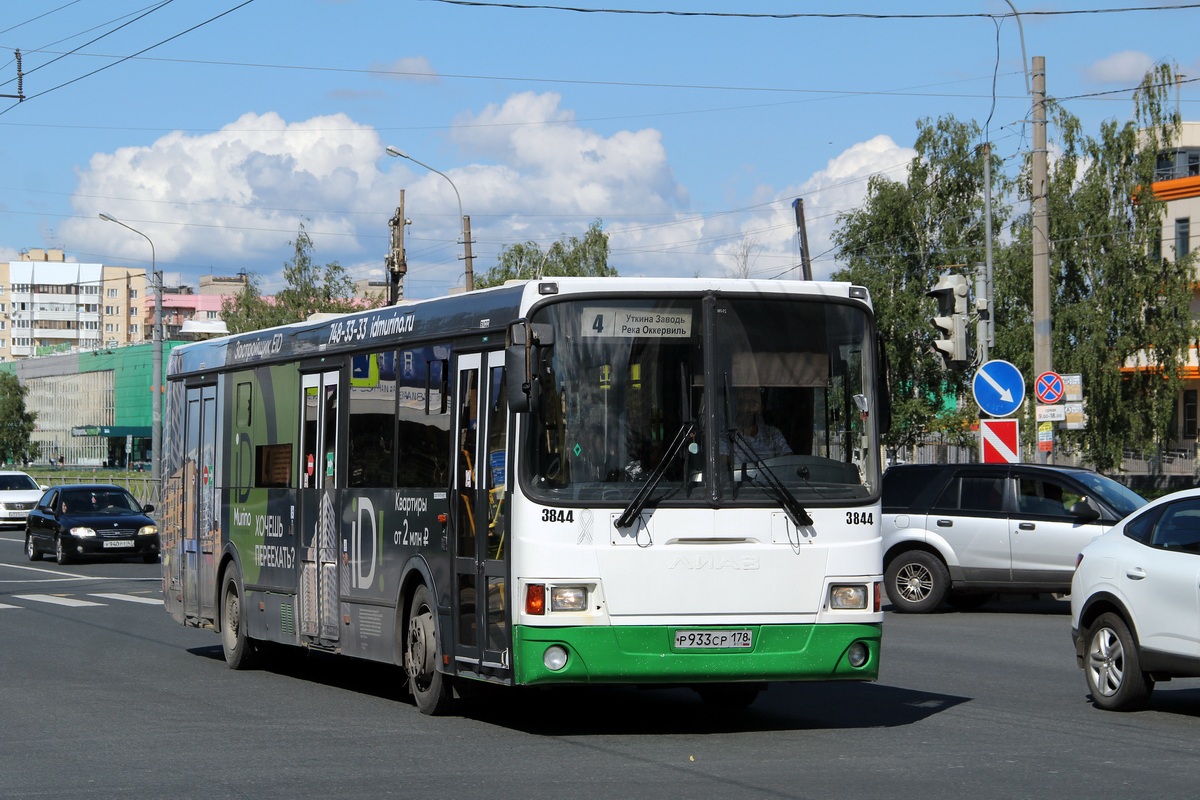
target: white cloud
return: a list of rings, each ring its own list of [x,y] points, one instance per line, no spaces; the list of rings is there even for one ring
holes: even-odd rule
[[[401,187],[406,192],[408,297],[429,297],[462,282],[458,189],[465,214],[471,215],[477,274],[490,269],[503,246],[531,239],[544,246],[564,235],[581,235],[596,218],[610,235],[611,263],[624,275],[692,276],[730,274],[732,249],[747,236],[757,243],[754,273],[765,278],[786,273],[799,260],[791,198],[804,197],[815,277],[826,278],[834,265],[826,253],[837,213],[860,204],[870,175],[886,169],[898,180],[914,153],[882,135],[850,147],[814,175],[790,187],[760,186],[745,206],[755,211],[700,214],[689,211],[688,190],[675,179],[661,134],[653,128],[604,134],[579,126],[556,94],[521,93],[456,120],[451,136],[464,166],[442,166],[444,177],[408,160],[383,158],[384,144],[376,131],[339,113],[290,123],[273,113],[247,114],[216,132],[194,135],[176,131],[146,145],[94,155],[80,176],[73,203],[77,216],[64,222],[57,234],[72,249],[138,264],[146,262],[146,242],[125,229],[96,219],[103,210],[147,235],[154,242],[160,269],[185,272],[190,279],[209,271],[227,275],[244,268],[259,273],[264,291],[278,290],[279,269],[292,253],[288,246],[302,220],[313,238],[319,263],[337,259],[355,279],[381,277],[388,227]]]
[[[763,186],[760,192],[766,206],[764,212],[740,223],[740,233],[760,245],[751,266],[756,277],[798,277],[800,257],[799,239],[793,202],[796,198],[804,199],[804,218],[814,279],[827,279],[837,266],[833,259],[831,236],[836,226],[838,214],[858,207],[865,197],[869,177],[880,173],[893,180],[904,180],[908,165],[916,154],[915,150],[897,145],[888,135],[878,135],[864,142],[856,143],[828,162],[824,168],[799,184],[778,189]],[[722,257],[724,274],[731,271],[735,252],[742,239],[738,237],[719,246],[716,250]]]
[[[96,154],[82,171],[72,205],[79,216],[64,222],[58,232],[63,242],[88,242],[87,251],[114,254],[134,262],[146,260],[146,243],[128,231],[96,219],[102,211],[143,232],[153,242],[158,261],[191,264],[238,262],[245,264],[286,252],[302,220],[321,250],[321,238],[337,239],[337,250],[358,249],[355,238],[359,224],[385,225],[391,210],[385,205],[377,162],[384,148],[374,130],[339,114],[289,124],[275,113],[247,114],[216,132],[194,136],[174,131],[149,145]]]
[[[1095,62],[1084,70],[1085,76],[1096,83],[1105,84],[1125,84],[1131,86],[1137,85],[1145,76],[1146,72],[1153,68],[1154,61],[1148,54],[1126,50],[1111,55]]]

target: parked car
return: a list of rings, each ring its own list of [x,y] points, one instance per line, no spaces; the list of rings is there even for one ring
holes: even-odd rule
[[[30,560],[39,560],[44,553],[54,553],[58,564],[65,564],[77,558],[96,555],[139,556],[148,564],[158,560],[160,543],[157,525],[148,514],[154,510],[152,505],[143,506],[125,489],[119,486],[103,484],[78,484],[55,487],[46,491],[28,515],[25,539],[26,554]]]
[[[1144,504],[1146,499],[1121,484],[1091,470],[1030,464],[893,465],[884,473],[882,491],[885,592],[897,612],[929,613],[946,601],[960,608],[979,606],[997,592],[1068,593],[1077,555],[1084,545]]]
[[[1162,497],[1137,512],[1082,549],[1073,580],[1071,596],[1072,631],[1077,663],[1083,669],[1094,704],[1105,710],[1130,710],[1144,705],[1156,684],[1177,677],[1200,677],[1200,517],[1200,489],[1191,489]]]
[[[24,527],[29,511],[35,506],[47,487],[41,486],[28,474],[18,471],[0,471],[0,526],[11,526]]]

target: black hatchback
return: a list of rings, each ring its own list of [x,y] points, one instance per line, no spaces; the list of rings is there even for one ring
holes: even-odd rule
[[[148,515],[155,508],[151,505],[142,506],[124,487],[105,484],[78,484],[54,487],[47,491],[29,514],[26,526],[25,549],[30,560],[39,560],[44,553],[53,553],[58,564],[65,564],[77,558],[89,556],[141,557],[147,564],[158,561],[160,540],[157,524]]]

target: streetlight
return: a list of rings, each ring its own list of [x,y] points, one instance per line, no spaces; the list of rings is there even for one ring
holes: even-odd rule
[[[465,288],[468,292],[473,291],[473,271],[470,226],[470,219],[463,214],[460,195],[453,181],[446,175],[440,171],[414,158],[405,152],[393,146],[386,146],[386,152],[389,156],[407,159],[439,175],[448,181],[455,193],[458,205],[462,227],[464,250],[465,276]]]
[[[155,291],[155,308],[152,329],[152,432],[151,475],[152,489],[156,501],[160,498],[162,421],[161,386],[163,361],[161,319],[162,321],[162,289],[161,276],[156,270],[156,261],[154,244],[146,234],[105,213],[101,212],[99,216],[102,220],[118,224],[145,238],[150,245],[152,255],[151,284]]]

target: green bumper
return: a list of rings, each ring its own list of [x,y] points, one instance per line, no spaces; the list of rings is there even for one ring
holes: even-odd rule
[[[693,683],[741,681],[870,680],[877,679],[882,626],[875,624],[800,624],[744,626],[737,628],[753,631],[753,648],[679,649],[674,647],[675,630],[727,630],[731,627],[667,626],[564,627],[552,628],[517,626],[514,630],[514,667],[516,684],[529,685],[560,683]],[[556,672],[545,667],[542,655],[551,644],[565,648],[568,654],[566,666]],[[856,641],[865,645],[870,653],[864,665],[851,667],[846,653]]]

